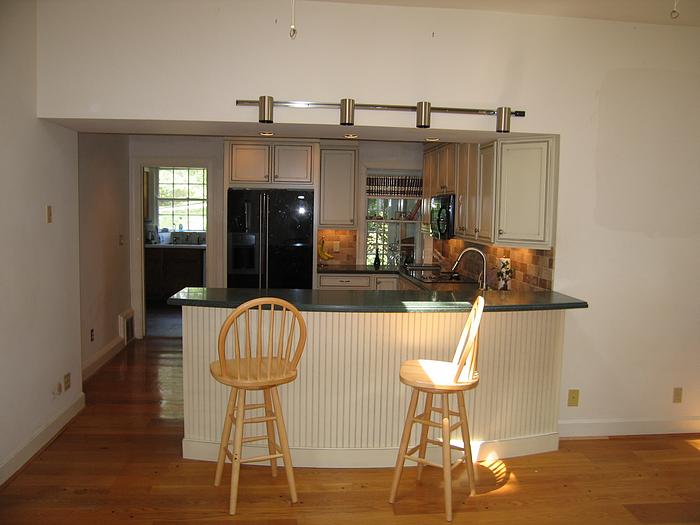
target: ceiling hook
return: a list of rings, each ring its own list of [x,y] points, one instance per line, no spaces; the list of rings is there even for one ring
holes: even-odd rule
[[[291,20],[290,31],[289,33],[290,39],[295,39],[297,35],[297,30],[295,24],[295,0],[291,0]]]
[[[670,13],[670,18],[674,20],[680,17],[680,13],[678,10],[678,6],[679,0],[674,0],[674,6]]]

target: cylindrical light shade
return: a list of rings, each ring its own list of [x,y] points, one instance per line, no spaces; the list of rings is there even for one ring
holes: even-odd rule
[[[506,133],[510,132],[511,111],[511,107],[498,107],[497,109],[496,116],[497,120],[496,129],[497,132]]]
[[[274,102],[273,97],[269,96],[259,96],[259,123],[273,123],[273,108]]]
[[[417,103],[416,110],[416,128],[430,128],[431,120],[431,103],[426,101],[422,101]]]
[[[340,102],[340,125],[350,126],[354,125],[355,100],[350,98],[343,98]]]

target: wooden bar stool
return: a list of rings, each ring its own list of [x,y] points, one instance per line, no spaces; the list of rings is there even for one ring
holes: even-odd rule
[[[277,459],[282,458],[289,486],[291,501],[296,504],[297,497],[292,464],[277,386],[293,381],[297,376],[297,365],[304,350],[307,332],[305,322],[299,312],[291,303],[277,298],[268,297],[251,300],[241,305],[230,314],[221,327],[218,339],[218,359],[210,364],[210,371],[216,381],[231,387],[224,423],[215,477],[215,487],[220,485],[225,461],[228,456],[232,464],[229,514],[236,514],[238,484],[241,464],[269,460],[273,478],[277,475]],[[258,441],[268,441],[268,454],[247,458],[241,458],[242,444]],[[265,423],[267,435],[243,437],[244,424]],[[246,404],[246,393],[252,390],[262,390],[264,403]],[[233,328],[234,356],[230,359],[226,357],[226,342],[230,329]],[[246,411],[264,410],[264,416],[245,418]],[[232,426],[235,427],[232,451],[229,447]],[[279,445],[275,439],[275,424],[279,435]]]
[[[417,462],[417,479],[420,480],[423,467],[427,465],[443,468],[446,519],[452,522],[452,488],[451,471],[462,463],[466,464],[471,496],[475,494],[475,477],[471,452],[467,415],[463,392],[475,388],[480,380],[477,370],[478,332],[484,305],[483,297],[479,296],[476,300],[469,315],[459,341],[452,361],[412,360],[402,363],[400,371],[400,381],[413,388],[408,412],[400,444],[389,501],[395,503],[399,484],[405,460]],[[442,446],[442,465],[430,462],[425,457],[428,444]],[[420,443],[408,450],[408,444],[413,424],[421,424]],[[451,432],[458,428],[462,429],[463,447],[452,445],[450,441]],[[430,427],[440,428],[442,440],[430,439],[428,433]],[[419,394],[425,393],[424,409],[420,415],[416,416]],[[451,464],[451,449],[462,450],[464,455]],[[449,399],[450,395],[456,395],[458,411],[449,410]],[[443,418],[440,424],[430,419],[433,412],[439,412]],[[433,398],[438,395],[442,400],[439,408],[433,406]],[[450,424],[450,415],[460,419],[454,424]]]

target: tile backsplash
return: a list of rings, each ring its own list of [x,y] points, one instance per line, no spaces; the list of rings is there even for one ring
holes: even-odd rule
[[[488,285],[495,289],[497,285],[496,272],[499,257],[510,257],[512,268],[514,272],[510,285],[510,290],[523,291],[534,291],[551,290],[554,266],[554,250],[540,250],[520,248],[512,248],[492,246],[484,246],[459,239],[452,239],[445,241],[435,240],[433,244],[434,251],[439,253],[443,258],[441,262],[443,269],[448,270],[459,254],[465,248],[471,246],[481,249],[487,256]],[[477,256],[467,256],[462,261],[459,271],[471,277],[476,280],[482,269],[481,259]]]
[[[356,230],[318,229],[318,240],[324,239],[325,243],[325,251],[332,255],[334,258],[326,261],[317,261],[329,265],[356,265],[357,234]],[[340,252],[334,252],[333,248],[334,242],[339,242]]]

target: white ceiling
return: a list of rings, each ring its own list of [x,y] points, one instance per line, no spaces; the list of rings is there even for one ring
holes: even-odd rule
[[[317,0],[330,2],[381,5],[467,9],[537,15],[544,15],[632,22],[700,27],[700,0],[678,0],[678,9],[680,16],[673,21],[670,17],[670,13],[674,6],[674,0]]]

